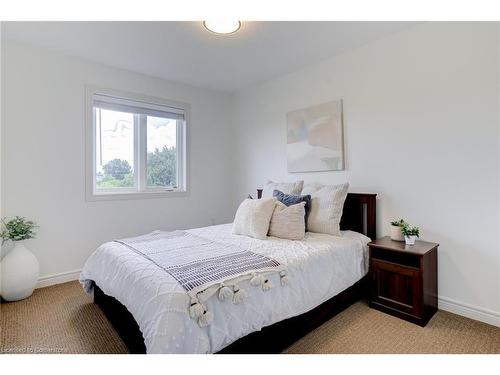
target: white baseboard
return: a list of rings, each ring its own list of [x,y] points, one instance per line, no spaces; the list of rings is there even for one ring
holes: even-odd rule
[[[499,327],[500,327],[500,313],[492,310],[486,309],[461,302],[446,297],[438,296],[438,308],[455,314],[486,323]]]
[[[41,288],[53,285],[64,283],[66,282],[78,280],[81,270],[75,270],[52,275],[46,276],[39,278],[36,288]]]

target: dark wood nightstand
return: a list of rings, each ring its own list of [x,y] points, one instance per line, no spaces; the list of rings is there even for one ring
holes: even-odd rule
[[[438,258],[437,254],[438,244],[421,241],[416,241],[414,246],[407,246],[405,242],[393,241],[387,236],[368,243],[370,254],[370,307],[390,314],[420,325],[424,327],[437,310],[437,264]]]

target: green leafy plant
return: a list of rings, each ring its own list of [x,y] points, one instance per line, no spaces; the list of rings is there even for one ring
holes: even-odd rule
[[[401,227],[405,225],[406,224],[407,224],[404,219],[398,219],[400,220],[395,220],[390,223],[393,226],[397,226]]]
[[[131,173],[132,169],[128,161],[119,159],[114,159],[103,165],[103,169],[105,176],[110,176],[117,180],[124,180],[125,176]]]
[[[0,232],[0,238],[2,238],[2,243],[8,240],[15,241],[20,241],[28,239],[34,238],[36,234],[34,229],[38,227],[34,222],[22,217],[17,216],[7,222],[5,218],[1,220],[2,224],[2,229]]]
[[[148,186],[160,186],[173,187],[177,186],[177,152],[175,147],[168,147],[164,146],[161,150],[157,149],[153,152],[149,152],[147,156],[147,182]]]
[[[419,227],[415,226],[411,226],[407,223],[405,223],[401,228],[401,230],[404,236],[414,236],[419,237]]]

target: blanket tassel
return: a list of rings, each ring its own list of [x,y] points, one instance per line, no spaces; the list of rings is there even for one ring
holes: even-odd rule
[[[223,284],[221,284],[221,288],[219,290],[218,297],[220,301],[224,301],[232,298],[233,296],[233,291],[228,287]]]
[[[271,289],[273,286],[270,280],[269,279],[265,279],[263,283],[262,284],[262,289],[263,291],[267,291]]]
[[[280,281],[282,286],[288,285],[289,281],[289,277],[287,276],[285,271],[281,271],[280,274]]]
[[[253,286],[261,286],[264,281],[264,277],[261,275],[257,274],[253,274],[252,278],[250,280],[250,284]]]
[[[214,317],[212,312],[206,310],[205,309],[200,317],[199,315],[198,322],[199,326],[202,327],[202,328],[207,326],[213,321]]]
[[[189,314],[192,319],[200,317],[204,312],[205,310],[203,306],[197,299],[193,298],[191,298],[191,301],[189,309]]]
[[[247,296],[247,292],[243,289],[241,289],[237,286],[235,284],[234,288],[233,301],[234,304],[238,304],[244,300]]]

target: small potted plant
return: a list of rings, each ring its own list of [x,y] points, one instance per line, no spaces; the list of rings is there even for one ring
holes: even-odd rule
[[[406,224],[401,227],[401,230],[404,236],[406,244],[409,245],[413,245],[415,244],[415,240],[419,237],[419,227],[415,226],[410,226],[409,224],[405,223]]]
[[[25,247],[24,241],[35,237],[35,229],[37,226],[34,222],[22,217],[17,216],[8,221],[2,220],[2,228],[0,232],[0,237],[2,240],[2,244],[7,241],[13,241],[14,247],[5,255],[0,264],[1,273],[0,294],[4,300],[11,301],[21,300],[28,297],[32,294],[39,277],[39,264],[37,259],[30,250]]]
[[[402,232],[401,229],[406,223],[402,218],[398,220],[393,221],[389,224],[391,224],[390,230],[391,232],[390,238],[393,240],[398,241],[403,241],[405,240]]]

